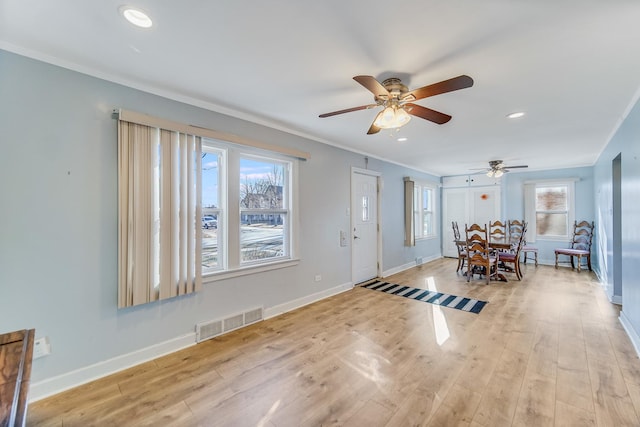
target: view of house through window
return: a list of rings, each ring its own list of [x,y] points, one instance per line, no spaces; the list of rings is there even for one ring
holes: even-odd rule
[[[286,255],[285,232],[288,219],[288,195],[285,191],[286,176],[289,169],[284,163],[262,159],[242,157],[240,161],[240,239],[241,262],[247,262],[274,258]]]
[[[290,222],[292,199],[291,189],[292,175],[292,161],[255,154],[248,150],[241,151],[224,143],[210,140],[203,142],[202,171],[202,265],[204,274],[237,269],[244,265],[268,263],[290,257],[291,253],[290,245],[292,229]]]
[[[536,223],[536,232],[538,236],[565,236],[569,234],[568,229],[569,225],[568,220],[569,213],[568,192],[568,187],[565,185],[555,185],[553,186],[536,186],[535,193]]]

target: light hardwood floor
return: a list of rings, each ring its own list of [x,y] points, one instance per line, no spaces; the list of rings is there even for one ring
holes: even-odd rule
[[[456,261],[444,258],[389,277],[384,280],[489,301],[478,315],[357,287],[347,292],[99,380],[30,405],[27,416],[29,426],[313,426],[547,426],[640,426],[640,361],[618,320],[619,308],[609,303],[593,273],[526,264],[524,280],[485,284],[484,280],[467,281],[455,273]]]

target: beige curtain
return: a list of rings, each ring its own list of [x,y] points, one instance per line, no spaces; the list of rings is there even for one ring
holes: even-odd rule
[[[415,218],[414,195],[415,182],[409,177],[404,177],[404,212],[405,216],[404,229],[404,246],[415,246]]]
[[[119,269],[118,306],[122,308],[199,291],[202,287],[201,264],[201,201],[201,138],[179,132],[118,120],[119,202]]]

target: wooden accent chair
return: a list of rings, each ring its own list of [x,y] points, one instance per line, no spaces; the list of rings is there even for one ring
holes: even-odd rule
[[[534,246],[527,244],[526,239],[526,231],[521,252],[524,256],[524,263],[526,264],[529,254],[533,254],[534,258],[533,259],[537,268],[538,264],[538,248]],[[509,220],[508,223],[508,229],[511,234],[512,228],[517,234],[517,230],[527,226],[526,225],[525,221],[515,220]]]
[[[514,250],[507,252],[501,252],[499,256],[500,265],[506,271],[508,267],[515,273],[518,280],[521,280],[523,276],[520,266],[520,257],[523,245],[524,245],[526,230],[526,223],[513,231],[510,235],[510,241],[514,246]]]
[[[574,257],[577,258],[577,272],[581,271],[582,258],[586,259],[588,270],[592,270],[591,266],[590,253],[594,230],[595,222],[581,221],[582,222],[574,221],[574,228],[573,237],[569,248],[555,248],[555,267],[558,268],[558,255],[564,255],[569,256],[572,268],[575,268],[574,261]]]
[[[469,227],[465,227],[466,236],[467,266],[467,281],[469,281],[475,272],[485,275],[487,285],[492,277],[497,278],[497,267],[499,259],[498,253],[491,253],[489,246],[488,233],[486,223],[484,228],[477,224],[473,224]]]
[[[458,224],[456,221],[452,221],[452,225],[455,243],[457,248],[458,256],[458,263],[456,271],[457,272],[463,269],[467,255],[466,248],[466,244],[461,244],[461,237]]]

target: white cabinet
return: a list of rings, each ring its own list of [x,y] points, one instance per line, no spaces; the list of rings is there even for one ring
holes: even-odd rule
[[[497,185],[492,178],[489,186],[481,177],[478,181],[474,179],[487,175],[472,175],[460,177],[444,177],[442,195],[442,216],[443,256],[457,257],[457,249],[454,243],[454,238],[452,228],[452,221],[457,221],[461,235],[464,239],[465,229],[465,224],[487,224],[501,218],[501,187],[499,181]],[[445,184],[445,179],[450,184],[454,184],[449,187]],[[485,185],[480,185],[483,181]]]
[[[442,178],[442,184],[443,188],[469,187],[470,186],[500,186],[500,181],[499,179],[488,177],[486,174],[483,173],[479,174],[468,175],[452,176],[446,176]]]

